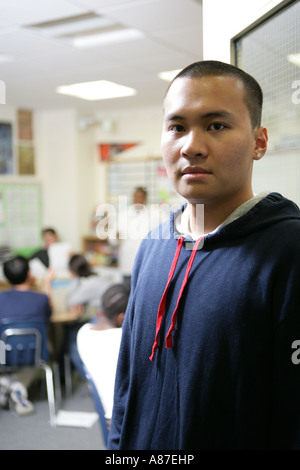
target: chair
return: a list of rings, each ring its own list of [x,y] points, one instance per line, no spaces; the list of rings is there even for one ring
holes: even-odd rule
[[[50,426],[56,427],[56,419],[54,383],[52,368],[49,364],[49,356],[47,344],[47,331],[45,321],[27,318],[14,318],[13,320],[10,318],[1,320],[0,325],[0,336],[2,351],[0,358],[0,371],[10,372],[25,366],[43,369],[45,373],[50,419]],[[55,380],[55,391],[60,390],[59,384]]]
[[[99,418],[100,427],[102,434],[104,443],[107,448],[108,436],[108,429],[104,411],[102,403],[99,394],[92,378],[85,366],[84,364],[83,366],[85,373],[86,379],[90,387],[93,398],[95,409],[98,414]]]

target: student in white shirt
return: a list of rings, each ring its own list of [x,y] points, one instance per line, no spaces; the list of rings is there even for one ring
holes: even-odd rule
[[[115,284],[108,288],[102,297],[102,310],[98,312],[98,321],[96,324],[88,323],[82,326],[77,335],[77,345],[79,354],[86,368],[94,382],[100,397],[103,406],[106,419],[109,427],[112,414],[114,386],[116,369],[120,345],[122,333],[122,325],[128,301],[130,289],[129,283]]]

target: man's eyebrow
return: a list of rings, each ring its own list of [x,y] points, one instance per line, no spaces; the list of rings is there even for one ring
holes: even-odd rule
[[[176,114],[170,114],[165,117],[165,120],[169,121],[180,120],[184,121],[186,118],[180,115]]]
[[[223,118],[228,119],[233,119],[234,115],[231,113],[225,110],[215,110],[199,115],[200,119]],[[187,118],[183,116],[178,114],[173,113],[175,114],[170,113],[169,115],[166,115],[165,120],[168,121],[177,121],[175,120],[185,121]]]
[[[231,119],[234,117],[233,114],[225,110],[215,110],[201,115],[201,118],[205,119],[212,118],[227,118]]]

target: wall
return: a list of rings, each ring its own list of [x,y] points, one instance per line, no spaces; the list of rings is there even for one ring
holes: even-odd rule
[[[92,169],[93,165],[92,150],[89,140],[78,133],[77,126],[78,117],[76,111],[72,109],[52,111],[44,110],[35,112],[36,153],[37,157],[39,179],[41,180],[43,189],[43,226],[53,226],[57,229],[61,239],[69,241],[74,251],[81,250],[80,237],[88,231],[89,218],[86,206],[90,208],[94,199],[94,191],[95,183]]]
[[[282,2],[281,0],[225,0],[202,0],[203,22],[203,56],[204,60],[219,60],[230,63],[230,39],[239,33],[259,18]]]
[[[124,159],[139,159],[160,156],[160,143],[162,124],[162,107],[153,107],[142,109],[135,109],[127,112],[123,111],[110,115],[109,118],[112,123],[111,131],[107,131],[100,125],[95,127],[93,135],[97,179],[98,183],[96,189],[96,202],[106,202],[106,164],[99,161],[98,145],[102,143],[129,143],[127,142],[137,143],[138,145],[119,154],[117,158]]]

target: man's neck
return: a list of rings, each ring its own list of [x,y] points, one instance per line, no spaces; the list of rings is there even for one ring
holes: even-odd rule
[[[195,234],[198,236],[212,232],[221,224],[226,220],[229,215],[242,204],[253,197],[253,192],[246,197],[233,203],[229,204],[224,204],[220,203],[216,205],[208,204],[210,203],[198,204],[188,203],[189,224],[191,233]]]

